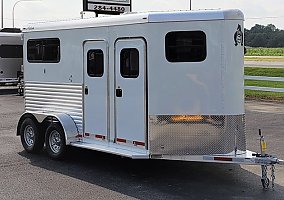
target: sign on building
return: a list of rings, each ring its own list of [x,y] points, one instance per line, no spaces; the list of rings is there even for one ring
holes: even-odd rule
[[[97,14],[113,14],[115,15],[131,11],[131,0],[83,0],[83,11],[92,11],[96,13]]]

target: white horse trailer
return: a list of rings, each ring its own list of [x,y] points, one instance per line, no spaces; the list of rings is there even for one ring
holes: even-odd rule
[[[20,33],[5,32],[5,29],[4,29],[0,31],[0,84],[7,84],[5,83],[17,84],[20,76],[21,74],[21,67],[23,63],[23,45],[22,34]]]
[[[24,48],[25,112],[19,120],[17,132],[26,151],[35,152],[42,150],[44,142],[49,155],[53,158],[61,158],[64,154],[67,145],[100,151],[137,159],[163,159],[210,162],[273,165],[282,161],[273,157],[259,156],[246,149],[245,128],[243,65],[244,48],[243,37],[243,13],[238,10],[212,10],[208,11],[174,12],[157,12],[107,17],[33,25],[24,29]]]

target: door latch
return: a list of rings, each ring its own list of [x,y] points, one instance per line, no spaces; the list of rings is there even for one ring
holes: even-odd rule
[[[116,89],[116,97],[122,97],[122,89]]]
[[[86,85],[84,91],[85,91],[85,95],[88,95],[89,91],[88,92],[88,87]]]

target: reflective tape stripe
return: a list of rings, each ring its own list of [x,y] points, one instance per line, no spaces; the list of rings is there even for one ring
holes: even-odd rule
[[[134,141],[133,140],[133,144],[137,146],[145,146],[145,143],[144,142]]]
[[[224,157],[214,157],[214,160],[219,161],[232,161],[233,159],[232,158]]]
[[[106,138],[106,136],[98,134],[87,133],[83,134],[86,136],[84,137],[93,137],[91,138],[101,139],[105,140]]]
[[[84,136],[80,134],[79,134],[74,137],[78,138],[82,138]]]
[[[126,143],[128,141],[125,139],[117,138],[116,141],[119,142]]]
[[[105,140],[106,137],[103,135],[97,135],[99,134],[95,135],[96,138]]]
[[[135,141],[127,141],[126,139],[120,138],[116,138],[116,142],[123,143],[134,144],[132,145],[139,146],[145,146],[145,142]],[[100,139],[105,140],[106,138],[106,136],[98,134],[95,135],[90,133],[87,133],[83,134],[87,137],[90,137],[92,134],[96,139]],[[82,137],[82,135],[78,136],[75,137]]]

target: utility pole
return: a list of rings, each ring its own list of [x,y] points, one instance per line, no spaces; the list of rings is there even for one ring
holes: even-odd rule
[[[5,0],[1,0],[1,28],[4,28],[4,13],[3,15],[4,10],[3,3],[4,5],[3,1]]]
[[[192,9],[192,5],[191,0],[189,0],[189,5],[191,11]]]

